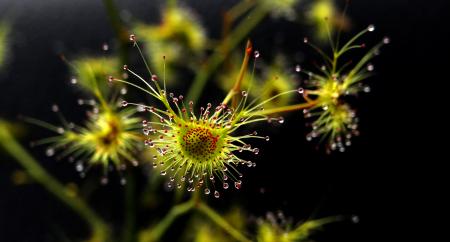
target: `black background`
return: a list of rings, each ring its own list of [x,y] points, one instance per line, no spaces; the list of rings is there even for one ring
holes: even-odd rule
[[[338,214],[359,216],[361,221],[357,224],[346,222],[331,226],[316,239],[320,241],[380,241],[400,239],[405,236],[398,227],[404,225],[412,214],[421,213],[408,207],[414,198],[405,198],[419,187],[419,183],[410,181],[417,166],[410,157],[420,158],[422,147],[417,140],[425,134],[420,127],[422,118],[430,114],[425,90],[439,89],[445,78],[441,73],[446,67],[446,61],[441,61],[439,57],[448,54],[449,29],[446,24],[448,11],[448,1],[367,0],[351,2],[349,12],[353,25],[352,34],[370,24],[376,24],[376,31],[366,37],[367,43],[374,43],[386,35],[391,38],[391,44],[383,49],[380,56],[375,59],[376,75],[368,80],[372,88],[372,92],[359,98],[357,104],[361,121],[361,136],[355,139],[352,146],[346,153],[327,155],[315,149],[314,145],[305,141],[305,130],[301,114],[290,115],[283,126],[277,129],[262,126],[257,129],[271,135],[271,142],[261,144],[256,169],[247,170],[242,191],[229,193],[219,200],[210,201],[213,207],[224,210],[234,201],[240,204],[253,216],[264,216],[265,212],[281,210],[296,221],[311,217],[319,217]],[[0,116],[15,121],[18,114],[23,114],[52,122],[57,122],[49,107],[57,102],[70,120],[79,121],[83,119],[82,112],[75,102],[82,94],[69,85],[70,74],[67,66],[58,57],[59,52],[74,57],[80,54],[99,54],[102,42],[111,42],[113,35],[101,1],[40,1],[24,0],[20,1],[0,1],[0,17],[12,22],[12,31],[8,39],[10,48],[6,65],[0,73]],[[0,241],[59,241],[57,232],[61,230],[72,238],[82,238],[89,233],[80,219],[39,185],[13,186],[10,179],[12,172],[20,167],[10,158],[1,156],[0,167]],[[267,19],[250,34],[256,48],[267,58],[279,51],[287,53],[308,51],[301,41],[308,32],[297,25],[281,20]],[[123,187],[114,181],[106,187],[100,187],[90,201],[99,213],[119,230],[122,223]],[[185,3],[197,12],[213,37],[220,35],[220,13],[233,3],[226,1],[190,1]],[[71,164],[55,161],[44,156],[41,147],[30,150],[48,171],[64,182],[81,182]],[[134,18],[151,22],[158,21],[161,2],[145,1],[117,1],[120,7],[130,12]],[[46,131],[30,128],[23,142],[48,135]],[[153,215],[145,211],[138,214],[139,226],[145,226]],[[145,182],[142,170],[135,169],[139,182]],[[172,231],[181,231],[185,223],[175,223]],[[319,56],[307,55],[307,61],[311,62]],[[261,188],[265,190],[264,194],[259,193]],[[166,241],[174,241],[168,236]]]

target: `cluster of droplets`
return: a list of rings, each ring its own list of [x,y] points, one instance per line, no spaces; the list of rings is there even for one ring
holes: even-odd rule
[[[93,167],[100,164],[103,168],[103,174],[100,180],[101,185],[105,185],[109,182],[108,175],[110,171],[117,170],[120,177],[120,183],[125,186],[126,180],[122,174],[127,168],[126,160],[129,160],[132,166],[137,166],[138,162],[134,159],[128,159],[133,156],[129,152],[136,147],[131,143],[138,144],[138,138],[129,139],[124,142],[129,143],[129,147],[119,147],[117,153],[126,153],[127,158],[110,160],[114,155],[102,160],[94,155],[97,152],[98,146],[88,144],[86,140],[93,140],[89,137],[94,137],[97,132],[99,134],[103,132],[98,130],[102,127],[96,126],[100,119],[112,116],[122,124],[118,124],[124,129],[119,131],[115,128],[109,128],[110,132],[131,132],[137,119],[129,117],[135,112],[129,110],[115,111],[114,101],[108,104],[110,107],[106,108],[110,111],[106,111],[99,104],[96,99],[77,99],[78,105],[87,107],[85,112],[87,121],[85,127],[79,126],[71,122],[67,121],[60,110],[59,106],[54,103],[51,107],[51,111],[57,115],[61,125],[57,126],[43,121],[31,118],[25,117],[25,121],[49,129],[58,135],[43,139],[31,142],[31,146],[40,145],[48,145],[44,153],[50,157],[56,156],[58,160],[65,158],[75,166],[75,170],[79,173],[80,177],[84,178],[89,170]],[[72,77],[69,82],[74,85],[78,84],[76,77]],[[119,137],[120,135],[105,133],[104,137]],[[122,95],[126,94],[126,88],[122,87],[119,92]],[[110,123],[107,120],[103,123]]]
[[[145,145],[156,151],[152,157],[153,161],[153,167],[158,170],[162,176],[168,176],[169,180],[166,184],[169,189],[175,188],[180,189],[185,187],[189,193],[201,188],[206,195],[212,194],[216,198],[220,197],[219,188],[227,190],[231,187],[230,182],[236,190],[241,188],[243,175],[237,169],[238,164],[249,167],[255,167],[257,163],[242,159],[233,154],[247,151],[256,155],[260,152],[259,148],[255,148],[242,141],[248,138],[258,138],[269,141],[269,136],[258,136],[256,131],[249,134],[237,137],[231,136],[228,132],[245,120],[239,120],[237,124],[233,124],[235,111],[222,103],[214,108],[209,102],[205,107],[200,107],[198,116],[194,114],[193,102],[189,102],[188,107],[178,104],[183,102],[183,96],[176,96],[169,92],[169,97],[180,112],[178,115],[152,107],[145,107],[146,111],[154,115],[154,120],[142,120],[142,133],[149,137],[144,141]],[[214,133],[221,135],[215,142],[222,144],[209,151],[191,151],[184,149],[183,143],[179,141],[186,137],[186,133],[193,130],[205,131],[209,134]],[[193,146],[210,145],[211,140],[194,140]],[[207,154],[212,157],[203,159],[194,156]]]
[[[262,105],[247,106],[248,91],[242,91],[237,105],[229,107],[223,102],[214,107],[211,102],[195,111],[193,101],[185,102],[184,96],[166,92],[165,74],[161,80],[163,85],[161,87],[159,77],[151,72],[147,65],[134,35],[130,35],[130,40],[139,51],[149,72],[149,79],[144,78],[132,71],[126,64],[122,68],[146,86],[144,88],[129,81],[121,80],[111,76],[107,78],[109,82],[121,82],[135,87],[151,95],[160,101],[160,105],[148,106],[123,100],[121,106],[135,105],[139,111],[151,113],[151,119],[142,121],[142,132],[145,137],[144,145],[152,149],[152,161],[154,169],[159,171],[162,176],[168,177],[167,188],[172,189],[180,189],[184,187],[190,192],[202,189],[205,195],[213,194],[216,198],[220,197],[220,188],[226,190],[233,186],[237,189],[241,188],[243,175],[238,171],[237,166],[256,167],[255,162],[238,157],[239,154],[245,151],[256,155],[260,153],[259,148],[253,147],[245,141],[249,139],[261,139],[267,141],[271,139],[267,136],[261,136],[255,131],[245,135],[235,135],[235,131],[241,127],[248,124],[266,120],[270,122],[284,123],[284,117],[274,118],[253,114],[252,111],[262,110]],[[259,51],[253,51],[254,59],[261,57]]]
[[[338,58],[351,49],[366,48],[365,44],[354,44],[364,33],[375,31],[375,25],[370,25],[365,29],[341,47],[337,46],[332,43],[333,51],[333,57],[325,57],[326,64],[319,67],[321,73],[315,73],[310,71],[306,71],[299,65],[294,66],[295,72],[306,74],[308,78],[304,79],[304,83],[307,88],[299,88],[298,91],[306,100],[312,104],[310,108],[303,110],[304,117],[308,121],[307,125],[311,126],[311,130],[306,136],[306,141],[311,141],[317,139],[321,141],[326,140],[326,150],[344,152],[348,146],[352,145],[351,138],[359,135],[358,126],[358,119],[355,111],[347,102],[351,100],[350,96],[355,96],[360,93],[367,93],[371,91],[371,87],[360,82],[370,76],[375,69],[374,65],[369,61],[375,56],[379,54],[379,49],[382,45],[389,44],[391,39],[384,37],[381,42],[368,51],[359,61],[355,63],[354,67],[350,67],[351,61],[339,67]],[[314,45],[305,37],[302,41],[311,46],[323,55],[325,54]]]

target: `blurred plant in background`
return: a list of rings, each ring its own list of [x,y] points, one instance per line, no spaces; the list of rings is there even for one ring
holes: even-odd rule
[[[7,52],[7,39],[9,32],[9,26],[5,23],[0,22],[0,68],[2,68],[4,64],[6,58]]]
[[[175,68],[187,68],[195,70],[201,62],[203,53],[207,45],[207,39],[205,31],[203,27],[195,16],[192,11],[186,8],[178,7],[173,4],[167,6],[162,12],[162,19],[160,24],[156,25],[147,25],[143,23],[137,23],[133,29],[133,32],[140,37],[140,41],[144,43],[146,47],[146,54],[149,58],[152,69],[157,73],[162,73],[165,71],[167,76],[171,77],[169,80],[177,78]],[[164,65],[163,55],[167,57]]]
[[[244,129],[259,122],[284,123],[283,115],[290,112],[303,112],[313,130],[305,136],[308,141],[319,136],[328,151],[337,150],[342,151],[351,144],[350,139],[357,134],[358,120],[350,102],[359,93],[369,91],[369,87],[360,83],[370,76],[374,67],[370,62],[383,44],[389,43],[388,37],[372,48],[356,62],[343,63],[342,56],[352,50],[366,46],[357,42],[365,33],[375,31],[372,25],[341,46],[340,32],[349,28],[348,21],[331,0],[317,0],[309,4],[307,13],[301,16],[296,7],[304,2],[297,0],[270,1],[266,0],[242,0],[224,12],[222,37],[218,40],[212,40],[193,11],[181,6],[172,0],[162,10],[162,18],[159,24],[136,22],[127,25],[121,18],[113,0],[103,0],[119,44],[117,50],[107,57],[83,56],[69,62],[73,77],[70,82],[81,88],[90,99],[79,99],[78,104],[89,107],[82,125],[78,126],[64,118],[57,105],[51,107],[61,120],[59,126],[31,118],[24,118],[29,122],[56,132],[55,136],[36,141],[34,145],[49,145],[45,154],[75,162],[76,169],[84,177],[90,167],[98,165],[102,170],[101,184],[106,185],[108,172],[113,169],[119,170],[122,185],[131,190],[123,173],[129,163],[134,166],[141,164],[149,179],[141,197],[147,209],[160,210],[160,206],[170,204],[170,209],[161,216],[152,217],[146,227],[135,227],[136,204],[132,202],[132,193],[126,193],[126,213],[123,231],[118,232],[93,211],[76,190],[68,188],[43,169],[38,162],[16,141],[9,124],[0,120],[0,134],[1,146],[24,167],[28,175],[80,215],[90,226],[92,231],[91,242],[121,241],[126,242],[148,242],[161,241],[169,228],[179,217],[194,211],[184,236],[180,234],[174,237],[196,242],[225,241],[291,242],[308,240],[310,234],[326,224],[342,220],[341,216],[319,219],[310,219],[295,225],[282,214],[269,214],[266,219],[259,219],[253,230],[249,224],[253,221],[242,206],[233,204],[229,213],[221,214],[209,206],[207,196],[221,197],[218,189],[227,190],[231,184],[237,189],[241,188],[243,174],[237,169],[238,165],[254,167],[256,162],[248,160],[243,151],[259,154],[259,149],[246,142],[249,138],[269,141],[269,137]],[[304,41],[320,54],[325,63],[314,72],[289,62],[291,56],[278,53],[257,71],[255,62],[262,55],[247,41],[243,56],[240,45],[265,17],[270,15],[294,21],[305,15],[303,20],[313,25],[318,40],[330,39],[332,54],[328,55],[305,37]],[[196,106],[208,81],[213,79],[224,94],[224,99],[214,99],[202,106]],[[143,76],[132,70],[128,52],[131,46],[136,47],[148,72]],[[162,182],[166,190],[177,190],[174,202],[161,201],[160,191],[154,187]],[[125,101],[123,95],[129,100],[137,96],[127,90],[128,85],[147,94],[146,103]],[[8,28],[0,24],[0,66],[4,51]],[[169,92],[166,86],[183,86],[190,81],[191,85],[188,91],[179,95]],[[156,172],[169,178],[164,182],[155,177]],[[186,80],[185,74],[187,70],[194,75],[193,80]],[[108,51],[110,46],[103,44],[102,49]],[[144,49],[139,48],[138,41],[143,44]],[[151,149],[143,151],[145,145]]]

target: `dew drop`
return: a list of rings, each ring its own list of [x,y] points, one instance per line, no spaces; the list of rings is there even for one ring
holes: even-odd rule
[[[363,90],[365,93],[369,93],[371,90],[370,86],[365,86],[363,89]]]
[[[304,93],[304,89],[301,87],[297,89],[297,91],[299,94],[303,94]]]
[[[81,172],[83,171],[84,167],[83,168],[83,163],[82,162],[78,162],[76,165],[76,171]]]
[[[284,122],[284,118],[283,117],[279,117],[278,119],[278,123],[283,124]]]
[[[127,94],[127,90],[125,87],[120,89],[120,94],[124,95]]]
[[[104,176],[103,176],[100,181],[101,184],[104,185],[108,184],[108,180],[109,182],[108,177]]]
[[[59,127],[55,130],[59,133],[57,134],[63,134],[64,132],[64,128],[60,127]]]
[[[270,140],[270,137],[269,136],[265,136],[265,140],[268,141]]]
[[[369,32],[373,32],[375,30],[375,26],[372,24],[368,26],[367,29]]]
[[[256,50],[255,52],[254,50],[254,56],[255,58],[259,58],[260,56],[260,52]]]
[[[126,101],[122,101],[121,104],[122,107],[126,107],[128,104],[128,102]]]
[[[300,65],[296,65],[295,67],[295,71],[298,72],[302,71],[301,70],[301,69]]]
[[[161,175],[164,176],[168,173],[165,171],[161,171]]]
[[[225,182],[224,184],[223,182],[223,187],[224,189],[228,189],[229,188],[229,184]]]
[[[303,43],[308,43],[308,41],[309,41],[307,37],[304,37],[303,39]]]
[[[77,84],[77,79],[75,78],[71,78],[70,82],[72,82],[70,83],[74,85]]]
[[[55,151],[53,148],[48,148],[46,151],[46,155],[50,157],[54,155]]]
[[[128,70],[128,66],[127,65],[123,65],[123,69],[126,70]]]
[[[102,48],[103,51],[108,51],[109,49],[109,45],[107,43],[103,43]]]
[[[239,189],[241,188],[242,182],[240,181],[236,181],[234,184],[236,189],[240,190]]]
[[[126,185],[127,182],[125,178],[121,178],[120,181],[121,186],[122,185]]]
[[[359,216],[355,215],[354,214],[351,218],[351,221],[356,224],[357,223],[361,222],[360,221],[360,220]]]
[[[217,198],[221,197],[220,196],[220,193],[217,191],[214,192],[214,197]]]
[[[385,44],[389,44],[390,42],[390,38],[388,37],[384,37],[383,40],[384,45]]]
[[[114,77],[113,76],[109,76],[108,79],[109,82],[113,82],[114,81]]]
[[[151,77],[151,80],[154,82],[156,82],[158,79],[157,75],[153,74]]]
[[[368,72],[369,71],[373,71],[374,69],[374,65],[372,64],[368,64],[367,67]]]
[[[259,154],[259,148],[255,148],[254,147],[253,152],[255,155]]]
[[[133,34],[132,33],[129,37],[129,40],[135,42],[136,40],[136,36]]]
[[[210,193],[210,189],[206,188],[204,190],[204,194],[207,195],[211,194]]]

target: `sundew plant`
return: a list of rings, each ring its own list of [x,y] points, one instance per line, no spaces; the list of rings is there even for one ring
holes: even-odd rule
[[[68,79],[63,88],[71,91],[71,98],[64,96],[62,103],[53,103],[47,110],[52,116],[41,115],[37,112],[21,112],[18,119],[0,118],[0,151],[20,164],[21,168],[11,175],[14,186],[27,186],[34,183],[40,184],[60,202],[69,207],[89,228],[65,228],[66,224],[53,227],[58,241],[124,242],[187,241],[293,242],[314,240],[314,234],[326,234],[329,225],[360,222],[357,215],[336,213],[321,215],[297,216],[281,211],[265,201],[281,204],[284,198],[276,197],[261,184],[269,184],[275,178],[283,183],[294,183],[294,193],[302,194],[301,187],[309,184],[296,184],[296,180],[273,172],[298,168],[298,163],[309,163],[300,153],[310,152],[320,157],[337,158],[344,152],[353,152],[352,144],[358,142],[360,124],[366,121],[358,118],[358,109],[365,109],[359,102],[361,96],[371,91],[368,79],[374,74],[376,57],[391,39],[377,35],[374,23],[357,30],[346,12],[350,4],[332,0],[298,1],[241,0],[224,8],[222,16],[205,17],[187,4],[171,0],[157,7],[159,20],[151,22],[127,10],[126,2],[119,7],[113,0],[104,0],[103,5],[111,32],[110,40],[96,43],[94,52],[61,49],[58,60]],[[278,48],[269,51],[274,44],[256,31],[265,25],[265,21],[309,29],[300,36],[284,32],[296,41],[294,47],[301,55]],[[12,27],[0,24],[0,69],[8,68],[3,59],[8,47],[7,43]],[[209,34],[211,19],[221,24],[220,36]],[[258,202],[256,210],[249,206],[256,193],[266,196]],[[62,166],[66,175],[47,169],[50,163]],[[52,101],[58,99],[54,92],[45,95]],[[286,150],[294,144],[296,156]],[[29,136],[29,145],[21,140]],[[121,199],[123,204],[111,205]],[[292,123],[302,129],[292,129]]]

